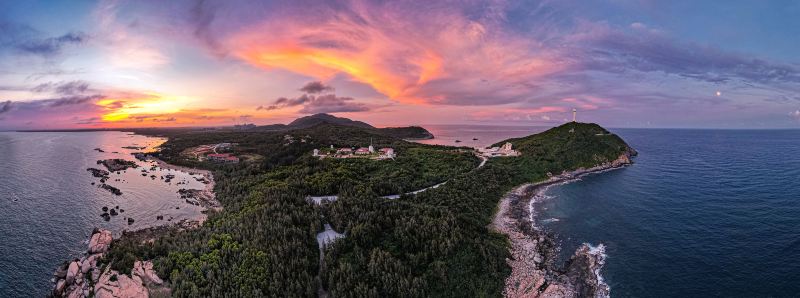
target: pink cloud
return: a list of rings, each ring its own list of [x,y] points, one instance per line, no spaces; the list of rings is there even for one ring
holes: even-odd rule
[[[236,57],[264,69],[284,69],[324,80],[343,74],[354,80],[365,84],[392,99],[407,103],[453,104],[458,103],[485,104],[524,100],[531,90],[529,83],[564,69],[567,63],[555,52],[542,47],[530,37],[511,34],[496,24],[500,15],[476,20],[468,18],[457,10],[431,7],[422,12],[417,8],[388,4],[381,5],[356,2],[347,10],[336,10],[323,7],[314,10],[314,16],[283,14],[236,32],[225,43]]]

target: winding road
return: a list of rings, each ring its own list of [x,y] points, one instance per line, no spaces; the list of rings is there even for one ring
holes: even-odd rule
[[[435,185],[421,189],[401,194],[397,194],[381,196],[381,198],[390,199],[397,199],[404,195],[415,195],[426,191],[432,189],[434,189],[446,184],[449,181],[445,181]],[[313,203],[318,205],[324,202],[332,202],[338,200],[338,195],[330,195],[328,196],[308,196],[307,200]],[[488,158],[481,155],[477,155],[481,160],[480,164],[472,170],[478,169],[484,166],[488,160]]]

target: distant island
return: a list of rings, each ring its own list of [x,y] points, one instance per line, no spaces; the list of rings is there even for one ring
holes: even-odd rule
[[[598,125],[571,122],[531,136],[500,141],[485,152],[462,147],[418,144],[404,139],[433,137],[422,127],[376,128],[363,122],[321,114],[297,119],[289,124],[241,129],[133,129],[135,133],[168,137],[156,152],[141,153],[140,158],[155,158],[176,166],[212,171],[215,196],[222,208],[208,210],[208,220],[200,226],[170,225],[126,233],[113,241],[107,231],[94,230],[86,256],[58,268],[53,296],[93,294],[180,296],[434,296],[602,296],[609,291],[598,274],[604,261],[596,246],[582,246],[567,264],[557,264],[555,257],[557,250],[552,236],[534,228],[529,219],[528,203],[543,186],[589,173],[626,166],[636,152],[621,139]],[[341,148],[385,148],[374,158],[342,158]],[[339,158],[319,156],[323,148]],[[318,196],[335,196],[336,200],[312,200]],[[93,174],[103,176],[103,170],[94,170]],[[489,154],[503,149],[505,154]]]

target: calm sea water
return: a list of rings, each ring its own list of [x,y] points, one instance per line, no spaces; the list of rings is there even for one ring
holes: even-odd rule
[[[130,154],[133,150],[120,148],[131,145],[152,147],[162,143],[163,139],[145,137],[118,132],[40,133],[0,132],[0,297],[42,297],[49,292],[52,273],[61,262],[80,256],[86,250],[88,237],[94,227],[110,229],[117,234],[124,229],[138,229],[165,222],[156,220],[157,215],[174,218],[173,222],[182,219],[202,217],[201,208],[185,203],[176,193],[179,188],[202,189],[204,185],[194,180],[189,174],[163,170],[150,172],[159,176],[170,173],[176,175],[171,184],[141,176],[140,170],[128,170],[119,174],[113,173],[107,183],[121,189],[123,195],[117,196],[90,183],[99,181],[85,170],[89,167],[102,168],[95,162],[100,159],[119,158],[134,160]],[[104,206],[112,208],[117,206],[126,211],[106,222],[99,216]],[[127,225],[126,217],[135,218],[135,224]],[[105,153],[97,152],[93,148],[101,148]],[[185,180],[187,185],[175,185]],[[149,169],[149,164],[139,163]]]
[[[549,128],[547,127],[515,126],[497,126],[475,125],[425,125],[424,127],[434,135],[434,139],[416,141],[420,143],[455,146],[478,147],[485,147],[500,141],[511,138],[522,137],[541,132]]]
[[[561,241],[563,257],[570,255],[581,242],[606,244],[608,257],[603,275],[611,287],[612,297],[798,297],[800,291],[800,218],[800,130],[770,131],[680,130],[633,130],[613,129],[641,153],[632,167],[586,177],[579,181],[551,188],[547,193],[551,198],[535,206],[540,226],[556,233]]]

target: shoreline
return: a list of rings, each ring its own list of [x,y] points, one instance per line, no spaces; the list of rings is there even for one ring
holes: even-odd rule
[[[57,267],[53,275],[51,297],[79,297],[100,296],[127,297],[146,296],[150,293],[156,293],[169,296],[170,289],[157,275],[153,268],[152,262],[147,260],[136,260],[129,276],[110,269],[109,265],[101,265],[101,260],[114,241],[126,239],[143,242],[151,242],[161,235],[174,231],[180,232],[200,227],[208,217],[207,212],[211,210],[217,212],[222,210],[222,206],[216,199],[214,191],[215,181],[211,171],[174,165],[150,156],[147,161],[155,161],[160,168],[165,169],[185,172],[191,175],[203,175],[203,190],[194,190],[190,195],[204,208],[198,218],[186,219],[175,222],[169,222],[133,230],[123,230],[116,239],[111,231],[95,227],[89,238],[89,249],[83,253],[81,257],[66,261]]]
[[[206,209],[202,213],[204,214],[211,210],[218,212],[223,209],[222,205],[216,200],[216,196],[214,192],[215,182],[212,171],[187,167],[170,164],[156,157],[147,157],[147,160],[151,161],[155,161],[160,168],[164,169],[180,171],[188,173],[191,175],[202,175],[204,180],[208,183],[204,183],[204,188],[197,193],[198,202]],[[207,215],[199,219],[199,223],[202,224],[207,219]]]
[[[544,193],[550,186],[571,182],[583,176],[623,168],[631,164],[630,157],[636,154],[634,150],[620,154],[619,159],[587,169],[582,168],[555,176],[540,182],[524,184],[516,187],[502,198],[498,205],[498,209],[492,222],[492,229],[509,237],[511,258],[506,260],[512,271],[505,281],[504,297],[609,297],[610,288],[604,281],[600,273],[606,258],[603,243],[596,246],[585,243],[579,247],[566,264],[557,264],[558,247],[554,234],[545,231],[535,225],[533,204],[544,197]]]

